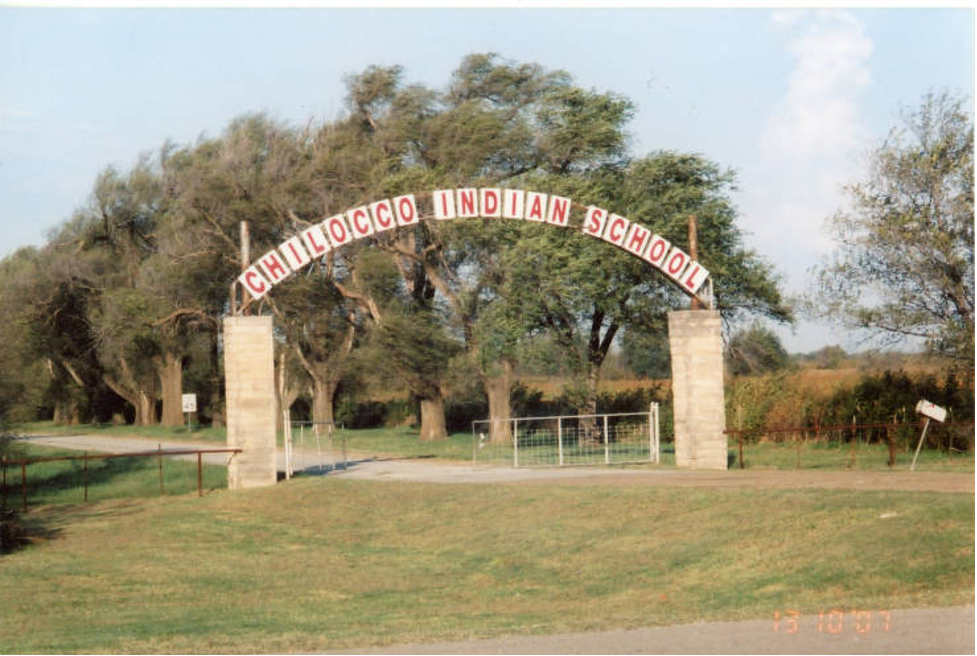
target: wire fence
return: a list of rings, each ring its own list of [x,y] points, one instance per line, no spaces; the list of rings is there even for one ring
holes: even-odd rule
[[[794,468],[810,467],[853,468],[862,466],[883,464],[891,468],[903,461],[909,462],[917,448],[922,448],[927,458],[974,452],[974,422],[930,423],[924,439],[920,441],[924,422],[903,423],[890,423],[850,424],[732,429],[724,431],[730,438],[729,446],[736,454],[736,466],[743,468],[748,466],[793,464]]]
[[[342,425],[337,426],[335,422],[291,421],[286,409],[284,445],[286,479],[294,476],[296,472],[322,473],[348,468],[346,436]]]
[[[587,465],[604,465],[647,462],[658,463],[660,458],[659,405],[653,402],[648,412],[511,418],[490,420],[477,420],[472,423],[473,443],[472,464],[497,464],[518,467],[541,467]]]

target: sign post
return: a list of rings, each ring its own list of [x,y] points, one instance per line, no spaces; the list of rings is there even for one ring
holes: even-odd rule
[[[190,422],[191,414],[197,411],[197,405],[196,394],[191,393],[182,395],[182,407],[183,411],[187,416],[187,432],[190,433],[191,426]]]
[[[925,400],[920,400],[916,407],[916,412],[926,417],[924,425],[918,445],[911,465],[910,470],[914,471],[919,453],[924,440],[931,418],[941,423],[945,421],[947,411],[943,408]]]

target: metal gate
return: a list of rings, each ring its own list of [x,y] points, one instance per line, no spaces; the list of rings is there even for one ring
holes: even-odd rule
[[[291,421],[287,410],[284,423],[285,429],[284,439],[285,469],[286,478],[293,476],[296,470],[301,471],[322,473],[338,469],[347,469],[348,463],[344,430],[338,429],[334,422]]]
[[[589,465],[604,465],[647,462],[658,463],[660,459],[659,403],[652,403],[648,412],[513,418],[474,421],[472,425],[473,437],[473,464],[508,464],[515,467],[531,467]],[[502,439],[490,439],[493,423]],[[505,426],[509,430],[497,430]]]

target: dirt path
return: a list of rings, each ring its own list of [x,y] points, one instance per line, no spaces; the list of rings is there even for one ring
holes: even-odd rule
[[[845,612],[825,610],[823,616],[813,615],[776,623],[772,619],[737,622],[720,622],[578,634],[509,637],[497,639],[428,644],[393,645],[334,653],[436,654],[885,654],[974,654],[975,620],[974,606],[966,607],[883,611],[861,611],[857,616],[850,609]]]
[[[350,452],[348,470],[336,469],[330,456],[306,449],[297,451],[294,461],[298,468],[344,478],[441,483],[487,483],[632,486],[752,487],[757,488],[830,488],[872,490],[895,490],[975,493],[975,478],[973,474],[909,471],[904,469],[891,471],[749,470],[730,470],[725,472],[666,469],[587,467],[565,468],[523,468],[476,466],[433,459],[415,459],[377,456]],[[62,448],[117,453],[154,450],[160,445],[163,449],[216,448],[214,443],[151,440],[145,438],[74,435],[70,436],[32,436],[28,438],[31,443]],[[230,454],[206,454],[205,461],[211,464],[227,465]],[[278,470],[284,471],[284,453],[278,450]]]

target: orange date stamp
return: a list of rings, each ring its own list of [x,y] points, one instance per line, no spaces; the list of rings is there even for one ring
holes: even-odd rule
[[[891,625],[891,613],[886,610],[863,610],[853,609],[848,611],[838,608],[818,611],[816,619],[812,616],[803,616],[799,611],[790,609],[774,611],[772,632],[790,635],[813,632],[836,635],[848,632],[860,634],[866,634],[874,632],[889,632]]]

